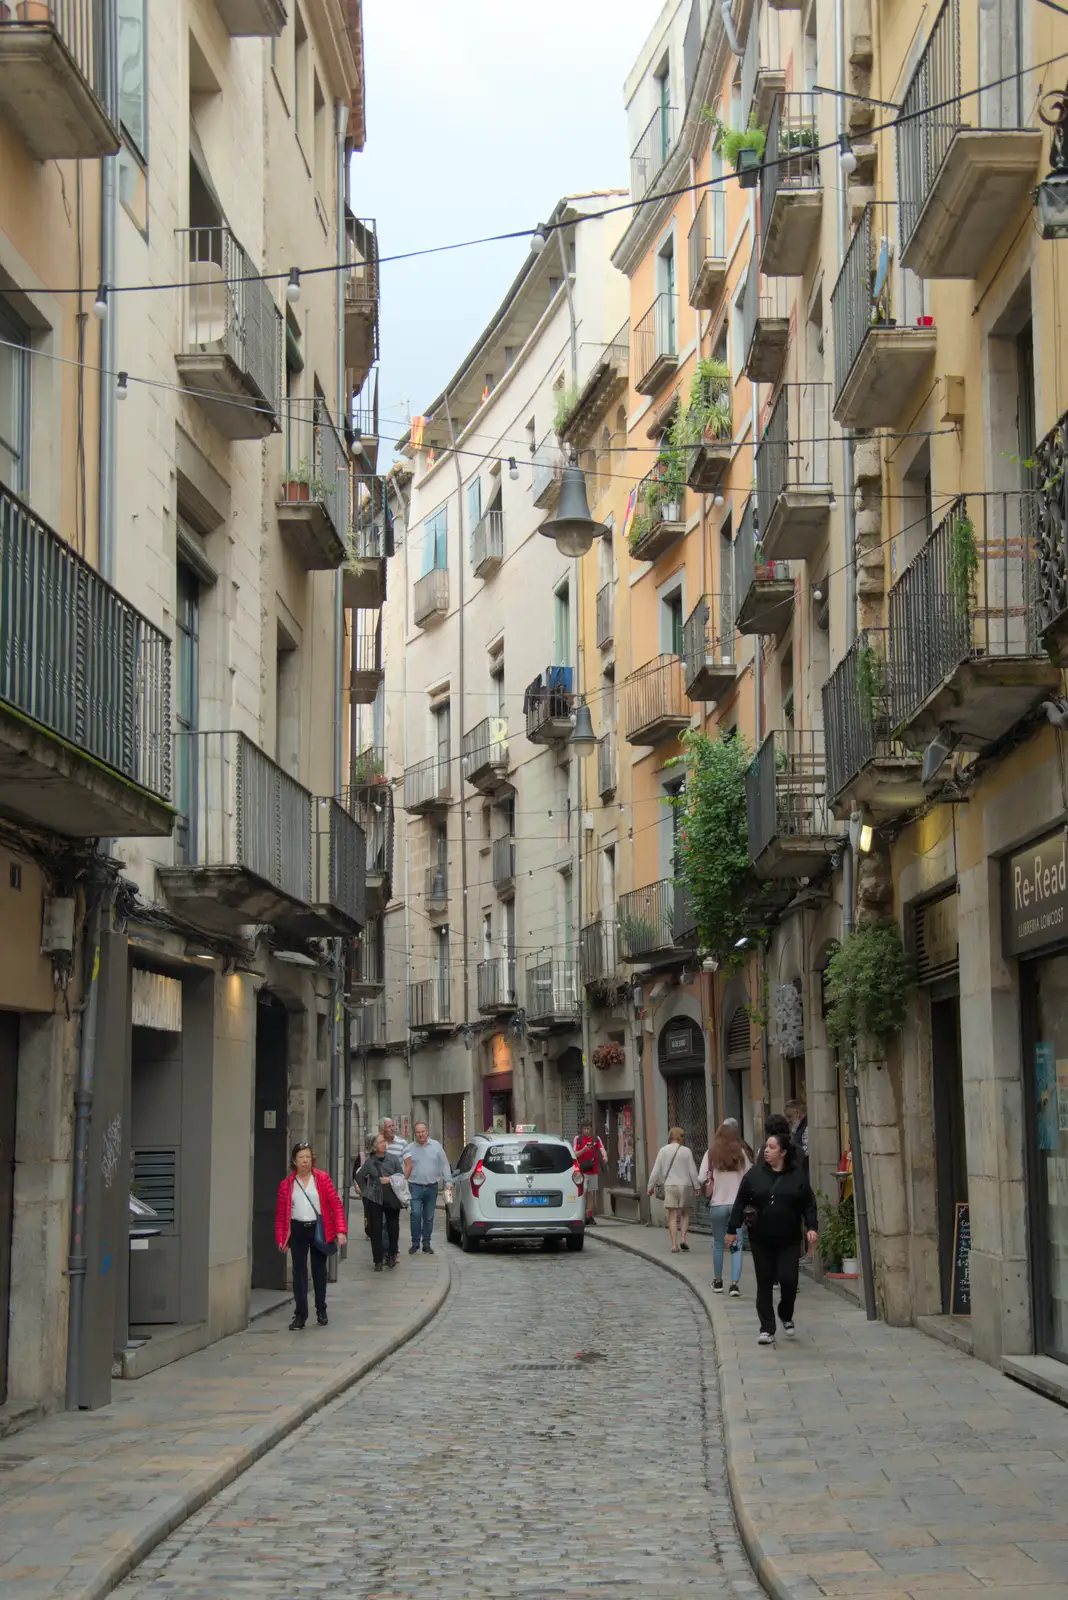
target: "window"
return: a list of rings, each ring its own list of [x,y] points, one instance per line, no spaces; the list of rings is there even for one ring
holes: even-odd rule
[[[450,702],[446,700],[433,707],[432,713],[434,720],[434,733],[439,775],[439,784],[445,781],[449,771],[451,736],[451,715]]]
[[[492,1145],[483,1156],[483,1166],[491,1173],[504,1176],[555,1175],[571,1171],[574,1160],[571,1150],[566,1144],[533,1141],[525,1144]]]
[[[473,565],[474,559],[474,552],[473,541],[474,531],[481,519],[482,509],[481,478],[476,477],[467,487],[467,513],[469,548],[469,558]]]
[[[0,350],[0,482],[24,498],[28,498],[29,389],[30,375],[29,331],[0,298]]]
[[[144,0],[118,0],[117,9],[118,39],[117,51],[119,112],[122,130],[143,161],[147,155],[147,107],[144,14]]]
[[[439,1017],[447,1020],[450,1016],[450,993],[451,989],[449,939],[449,929],[447,925],[439,928],[438,957],[438,972],[437,976],[438,986]]]
[[[683,651],[683,631],[684,625],[682,589],[677,589],[662,599],[661,632],[661,646],[664,653],[681,655]]]
[[[294,15],[294,120],[299,140],[303,135],[307,93],[305,85],[308,69],[308,34],[300,8],[296,7]]]
[[[444,570],[447,566],[447,506],[444,506],[424,521],[424,544],[421,576],[425,576],[432,570]]]
[[[493,663],[490,670],[491,688],[491,701],[497,718],[507,723],[507,716],[505,686],[505,673],[503,656],[499,656]]]
[[[554,665],[568,665],[571,661],[571,634],[569,585],[565,582],[555,591],[554,620],[555,625],[554,652]]]
[[[376,1080],[376,1092],[378,1115],[377,1119],[379,1122],[391,1116],[391,1079]]]
[[[324,201],[329,195],[332,187],[328,180],[331,167],[331,122],[325,97],[317,74],[313,72],[313,102],[314,180],[318,197]]]
[[[301,740],[300,691],[300,662],[297,642],[279,622],[276,637],[276,739],[275,760],[282,769],[295,777],[299,774]]]
[[[174,694],[176,729],[181,737],[175,740],[175,804],[178,815],[176,834],[179,861],[187,862],[192,858],[190,829],[194,818],[197,761],[193,735],[198,727],[199,629],[200,584],[193,570],[179,561],[176,576],[176,622],[174,656],[175,679]]]
[[[664,798],[668,805],[668,842],[669,860],[667,864],[669,876],[674,876],[677,868],[679,838],[683,823],[683,816],[680,807],[674,803],[682,794],[684,787],[684,780],[678,779],[664,785]]]
[[[492,911],[486,911],[483,915],[482,941],[483,959],[488,961],[491,957],[493,951],[492,928]]]
[[[667,160],[671,146],[670,89],[670,73],[669,64],[666,59],[655,78],[658,108],[660,115],[660,164]]]

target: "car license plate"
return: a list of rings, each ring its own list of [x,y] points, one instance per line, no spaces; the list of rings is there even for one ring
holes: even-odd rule
[[[548,1204],[548,1196],[541,1195],[521,1196],[511,1196],[511,1204],[514,1206],[544,1206]]]

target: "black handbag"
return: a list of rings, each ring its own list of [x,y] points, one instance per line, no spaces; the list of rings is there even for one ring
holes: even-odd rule
[[[337,1251],[338,1246],[336,1240],[327,1241],[325,1235],[325,1228],[321,1209],[313,1204],[316,1215],[315,1229],[311,1243],[313,1249],[325,1257],[333,1256]],[[305,1195],[311,1204],[311,1199],[305,1190]]]

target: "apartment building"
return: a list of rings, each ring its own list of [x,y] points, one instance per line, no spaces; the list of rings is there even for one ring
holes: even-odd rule
[[[0,458],[5,664],[1,705],[8,777],[0,797],[8,861],[5,984],[0,1259],[8,1414],[108,1401],[113,1374],[130,1379],[247,1324],[252,1290],[284,1285],[284,1264],[273,1246],[273,1197],[293,1136],[309,1136],[338,1167],[344,1128],[332,1111],[345,1058],[340,1022],[344,943],[363,927],[365,837],[343,784],[344,571],[353,546],[350,406],[378,351],[374,230],[351,215],[349,158],[365,138],[359,4],[189,0],[163,7],[132,0],[51,0],[38,7],[0,5],[0,320],[5,338]]]
[[[619,219],[596,214],[623,197],[610,193],[568,196],[559,206],[484,332],[402,447],[411,471],[392,479],[403,509],[403,583],[392,586],[383,612],[389,663],[384,694],[385,772],[397,778],[397,897],[384,918],[385,985],[375,1019],[358,1023],[367,1119],[392,1113],[403,1128],[423,1117],[456,1159],[474,1130],[531,1123],[577,1135],[584,1105],[577,867],[591,781],[568,743],[582,686],[577,654],[578,570],[538,529],[559,499],[562,463],[557,424],[595,387],[622,398],[626,367],[626,284],[607,260],[619,234]]]

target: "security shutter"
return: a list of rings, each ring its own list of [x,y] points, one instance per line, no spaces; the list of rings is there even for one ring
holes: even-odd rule
[[[572,1143],[578,1138],[583,1118],[584,1104],[584,1093],[582,1071],[578,1070],[561,1070],[562,1118],[562,1136]]]
[[[955,976],[959,969],[959,954],[955,938],[944,941],[941,950],[932,950],[929,946],[927,937],[928,919],[942,905],[955,900],[955,890],[948,896],[942,896],[936,901],[928,902],[915,908],[913,916],[915,965],[917,982],[921,984],[931,983],[939,979]],[[952,908],[955,914],[955,903]]]
[[[137,1198],[153,1208],[158,1218],[158,1225],[163,1232],[174,1232],[177,1213],[177,1148],[141,1148],[132,1152],[132,1191]]]
[[[733,1014],[727,1030],[725,1043],[726,1065],[729,1070],[747,1070],[750,1064],[751,1041],[749,1016],[744,1006],[738,1006]]]
[[[703,1073],[676,1076],[666,1079],[668,1125],[683,1127],[687,1143],[698,1165],[708,1146],[706,1081]]]

